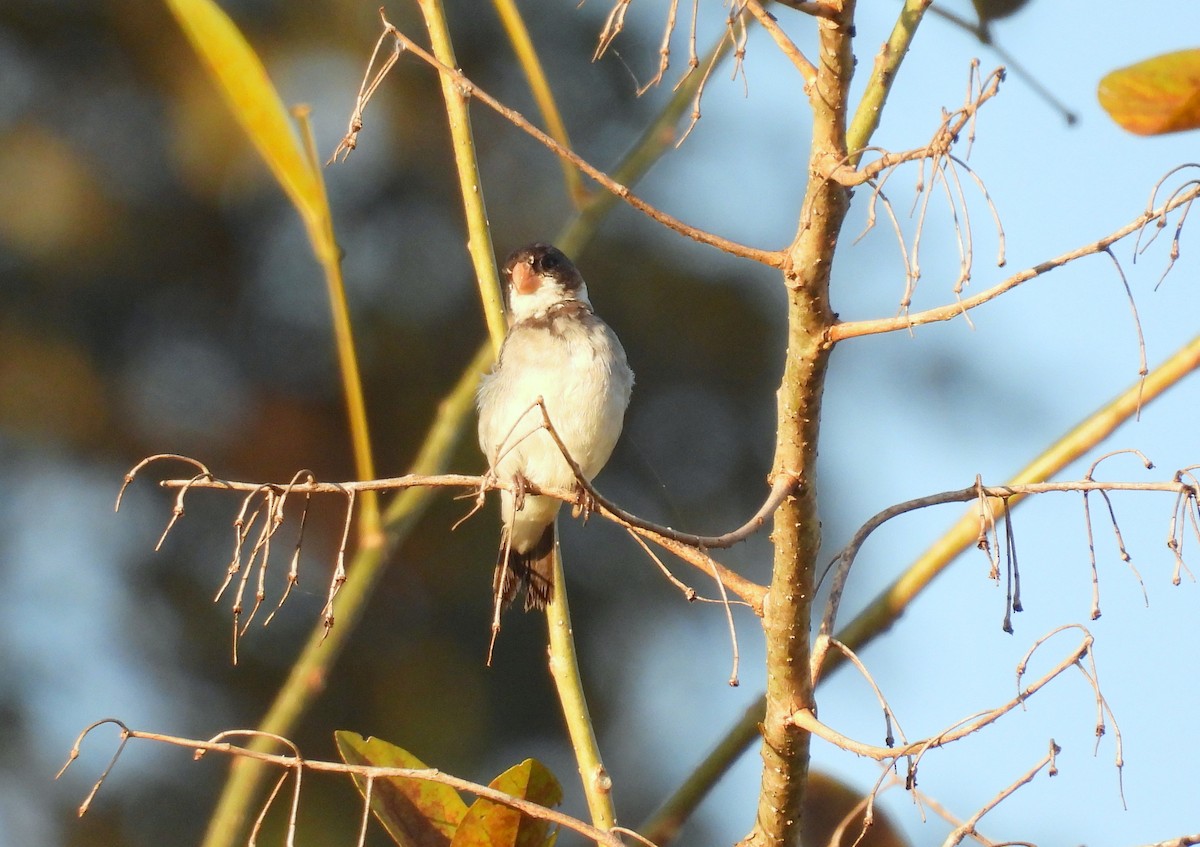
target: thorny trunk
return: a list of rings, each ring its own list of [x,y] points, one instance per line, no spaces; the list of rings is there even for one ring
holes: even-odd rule
[[[821,401],[830,348],[826,333],[835,319],[828,299],[831,263],[848,206],[848,191],[833,181],[821,176],[823,163],[845,157],[846,96],[853,65],[851,46],[853,0],[844,0],[838,19],[820,19],[820,51],[817,77],[809,92],[814,115],[809,182],[784,278],[788,293],[788,354],[778,398],[777,441],[773,472],[799,472],[803,485],[775,512],[772,538],[775,552],[772,579],[764,610],[767,657],[766,713],[762,727],[763,772],[756,823],[743,843],[749,847],[793,847],[799,843],[802,826],[800,810],[809,759],[809,736],[795,727],[789,716],[796,710],[814,705],[809,663],[814,572],[821,538],[815,475]]]

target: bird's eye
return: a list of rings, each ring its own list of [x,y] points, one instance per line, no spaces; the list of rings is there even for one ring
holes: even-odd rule
[[[561,259],[554,253],[546,253],[539,261],[540,270],[544,272],[558,269],[561,265]]]

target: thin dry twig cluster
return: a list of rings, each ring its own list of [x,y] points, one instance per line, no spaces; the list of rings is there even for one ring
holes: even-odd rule
[[[114,507],[119,511],[125,491],[145,467],[157,461],[176,460],[193,465],[199,472],[178,486],[171,516],[154,549],[158,551],[175,525],[185,512],[184,500],[191,489],[218,486],[246,492],[233,523],[234,535],[233,553],[223,581],[213,600],[218,602],[238,576],[232,604],[233,622],[233,664],[237,664],[239,638],[244,636],[266,598],[266,577],[272,542],[285,520],[285,505],[293,494],[303,497],[299,526],[286,578],[286,585],[276,606],[265,619],[263,625],[269,625],[298,582],[300,554],[312,495],[317,491],[315,478],[311,471],[299,470],[288,483],[283,485],[266,483],[253,486],[252,490],[222,485],[206,466],[196,459],[176,454],[158,454],[144,459],[126,473]],[[334,489],[347,497],[343,528],[327,598],[322,614],[326,631],[334,625],[333,600],[346,579],[345,558],[358,488],[334,485]],[[258,574],[253,604],[248,615],[242,620],[246,590],[257,566]],[[253,533],[254,539],[247,556],[246,545]]]
[[[446,65],[390,23],[381,10],[383,32],[377,42],[362,83],[345,135],[329,160],[342,160],[357,147],[358,137],[364,125],[364,114],[367,104],[403,52],[409,52],[454,82],[464,96],[474,98],[503,117],[519,129],[570,163],[606,190],[662,225],[688,238],[714,247],[724,252],[772,267],[780,267],[784,261],[785,253],[779,250],[766,250],[741,244],[688,224],[648,203],[632,193],[628,186],[621,184],[537,127],[520,113],[506,106],[474,83],[459,70]],[[384,45],[390,38],[394,48],[376,70],[375,66]]]
[[[709,80],[717,64],[721,46],[727,42],[732,48],[734,63],[730,78],[735,80],[740,73],[746,85],[744,62],[748,37],[748,14],[761,20],[766,14],[757,0],[732,0],[728,5],[722,42],[702,71],[702,76],[692,100],[692,109],[689,124],[676,142],[676,146],[681,145],[691,133],[701,118],[701,103]],[[671,65],[672,45],[676,32],[679,14],[679,0],[670,0],[658,52],[658,64],[654,74],[647,82],[638,84],[637,95],[641,96],[651,89],[661,84]],[[624,28],[626,15],[632,0],[616,0],[604,21],[593,56],[593,61],[598,61],[613,47],[613,43]],[[675,83],[674,90],[678,90],[701,65],[697,42],[697,30],[699,15],[699,0],[692,0],[690,24],[687,35],[687,67]]]
[[[965,298],[956,297],[955,302],[915,312],[906,312],[896,317],[848,321],[836,324],[829,330],[829,342],[835,343],[858,336],[912,329],[916,326],[955,319],[1023,284],[1085,257],[1105,253],[1114,261],[1131,302],[1132,295],[1120,265],[1111,250],[1117,243],[1131,236],[1135,237],[1133,251],[1135,260],[1145,252],[1161,230],[1171,226],[1171,215],[1177,212],[1167,264],[1159,281],[1159,285],[1172,268],[1181,251],[1180,240],[1183,225],[1192,204],[1200,194],[1200,178],[1190,179],[1166,193],[1163,188],[1172,176],[1184,169],[1200,169],[1200,163],[1173,168],[1155,184],[1146,209],[1131,221],[1100,238],[1015,273],[985,290]],[[1146,371],[1145,355],[1143,350],[1141,371]],[[1139,347],[1143,347],[1139,325]],[[1152,228],[1153,232],[1147,237],[1146,231]]]
[[[1193,176],[1167,191],[1165,200],[1160,201],[1159,198],[1169,180],[1175,175],[1189,171],[1200,171],[1200,163],[1186,163],[1170,170],[1156,183],[1151,192],[1147,204],[1146,212],[1155,218],[1155,231],[1142,243],[1143,230],[1139,230],[1134,249],[1135,256],[1140,255],[1156,240],[1160,232],[1168,226],[1169,222],[1165,214],[1159,215],[1153,214],[1156,206],[1181,210],[1176,220],[1169,250],[1168,262],[1155,286],[1156,291],[1181,255],[1180,239],[1185,222],[1200,185],[1200,176]]]
[[[977,187],[991,216],[998,237],[997,267],[1005,266],[1005,236],[998,212],[981,178],[966,162],[975,137],[976,121],[980,108],[997,94],[1004,77],[1003,69],[997,69],[981,78],[977,59],[971,64],[964,104],[954,112],[943,111],[941,121],[927,145],[902,152],[890,152],[876,146],[851,152],[845,160],[833,164],[826,176],[848,187],[865,183],[873,188],[867,210],[867,224],[858,239],[863,238],[875,226],[878,216],[877,206],[882,206],[895,234],[905,272],[905,287],[899,305],[900,315],[907,315],[921,274],[920,251],[928,212],[935,188],[940,185],[951,217],[959,259],[959,269],[952,289],[957,300],[971,278],[974,262],[974,236],[962,173]],[[916,223],[911,242],[907,241],[894,207],[884,191],[885,185],[901,166],[913,162],[919,164],[911,214],[916,214]],[[961,157],[952,151],[966,132],[967,152]],[[878,157],[856,168],[851,165],[868,152],[877,153]],[[965,307],[961,313],[970,321]]]
[[[937,733],[916,741],[908,741],[895,713],[865,667],[845,645],[833,642],[858,668],[875,693],[885,718],[885,746],[868,744],[845,736],[818,720],[810,708],[799,710],[791,717],[794,724],[849,752],[881,762],[881,775],[865,799],[865,813],[859,839],[870,829],[875,799],[903,760],[905,787],[920,802],[929,802],[917,789],[917,772],[926,753],[962,740],[997,721],[1025,704],[1069,668],[1075,667],[1089,683],[1095,697],[1097,749],[1111,722],[1115,737],[1115,764],[1119,774],[1123,765],[1123,745],[1119,725],[1100,689],[1092,648],[1094,639],[1084,626],[1066,625],[1038,639],[1016,667],[1016,694],[1005,703],[967,717]],[[252,730],[226,730],[205,741],[131,729],[120,720],[110,718],[95,722],[80,732],[58,777],[79,757],[83,740],[99,727],[111,723],[120,729],[120,741],[110,760],[78,808],[80,817],[85,814],[131,739],[142,739],[193,750],[197,760],[209,752],[248,758],[279,767],[283,770],[256,816],[248,841],[254,845],[266,818],[290,776],[294,778],[287,818],[287,845],[295,841],[304,772],[357,775],[365,784],[358,845],[365,843],[372,802],[372,785],[380,779],[401,778],[433,781],[506,805],[523,813],[575,831],[606,847],[620,847],[622,834],[647,845],[652,843],[632,830],[618,828],[605,832],[569,815],[433,769],[393,768],[305,759],[294,743],[285,738]],[[957,826],[943,844],[951,847],[969,836],[981,837],[976,829],[979,819],[1046,768],[1055,776],[1054,756],[1061,750],[1051,739],[1049,756],[985,803],[975,814]],[[1034,654],[1053,637],[1074,628],[1084,634],[1079,644],[1051,669],[1031,683],[1023,682]],[[291,751],[287,754],[265,753],[239,746],[235,740],[266,737]]]
[[[972,486],[912,499],[886,508],[865,522],[831,561],[827,572],[832,573],[829,595],[813,651],[811,667],[814,683],[819,678],[836,626],[837,615],[850,571],[863,545],[872,533],[890,520],[916,510],[942,504],[975,501],[978,513],[979,531],[976,546],[989,558],[989,579],[1000,580],[1002,550],[1007,584],[1005,610],[1001,628],[1012,633],[1012,613],[1021,611],[1020,575],[1011,510],[1007,505],[1012,498],[1055,492],[1079,492],[1082,497],[1093,589],[1092,620],[1100,617],[1098,575],[1089,494],[1099,493],[1106,503],[1120,558],[1130,566],[1146,594],[1141,576],[1132,566],[1131,557],[1124,544],[1110,495],[1113,491],[1161,492],[1175,494],[1166,542],[1174,557],[1173,584],[1178,585],[1183,570],[1195,581],[1183,558],[1184,539],[1188,525],[1200,545],[1200,480],[1196,476],[1197,465],[1178,470],[1169,482],[1098,481],[1094,477],[1097,465],[1108,457],[1124,453],[1135,453],[1147,469],[1155,467],[1139,451],[1120,450],[1097,459],[1082,480],[994,486],[985,486],[979,477]],[[1002,522],[1004,539],[1001,543],[994,500],[1004,503]]]
[[[285,522],[285,506],[291,497],[303,497],[300,525],[287,576],[286,586],[274,612],[263,622],[268,625],[298,580],[300,551],[311,495],[332,493],[347,498],[342,532],[323,615],[326,631],[335,624],[334,600],[345,579],[345,554],[358,491],[397,491],[412,487],[456,487],[476,490],[475,505],[459,523],[478,512],[488,491],[513,488],[490,473],[480,476],[453,474],[434,476],[415,475],[374,481],[319,483],[310,471],[299,471],[287,484],[240,482],[218,479],[201,461],[174,454],[158,454],[142,460],[126,474],[115,507],[119,509],[125,490],[150,463],[173,460],[191,464],[198,472],[187,479],[166,479],[159,484],[176,492],[172,513],[155,549],[160,549],[170,531],[184,514],[186,495],[197,489],[217,489],[242,493],[242,502],[233,522],[234,540],[232,556],[216,600],[237,580],[233,604],[234,658],[237,662],[237,639],[245,633],[266,598],[266,574],[272,541]],[[603,496],[585,476],[558,436],[540,400],[529,409],[540,408],[541,422],[517,440],[528,438],[545,429],[575,473],[577,488],[569,490],[545,489],[526,483],[527,493],[542,494],[575,504],[586,494],[588,510],[624,527],[689,601],[721,602],[729,608],[728,590],[761,617],[765,588],[726,568],[709,555],[709,549],[729,549],[762,529],[781,501],[795,490],[800,480],[789,474],[778,475],[764,504],[744,524],[731,532],[710,536],[681,532],[632,514]],[[644,544],[647,539],[701,570],[716,581],[721,598],[709,600],[673,576],[663,562]],[[243,622],[246,589],[257,569],[258,577],[253,606]],[[731,684],[737,684],[737,649],[732,617],[728,617],[735,656]],[[245,547],[254,534],[248,555]]]

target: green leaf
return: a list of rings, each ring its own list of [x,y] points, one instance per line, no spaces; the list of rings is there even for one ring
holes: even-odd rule
[[[310,233],[323,233],[327,228],[324,223],[328,218],[324,189],[319,175],[296,135],[286,110],[257,55],[228,16],[211,0],[165,0],[168,6],[225,97],[234,115],[305,221]]]
[[[371,810],[392,838],[402,847],[448,847],[468,812],[466,802],[450,786],[427,780],[395,777],[375,780],[372,787]],[[336,731],[335,738],[340,754],[347,764],[422,769],[428,767],[409,752],[377,738],[364,739],[361,735],[348,731]],[[354,774],[355,785],[365,797],[366,780]]]
[[[1141,135],[1155,135],[1200,128],[1200,49],[1191,49],[1163,55],[1111,72],[1102,79],[1098,88],[1099,102],[1117,124],[1129,131]]]
[[[456,831],[450,847],[552,847],[557,836],[557,827],[552,831],[549,821],[530,817],[512,808],[480,797],[472,805]],[[489,786],[510,795],[549,807],[557,805],[562,800],[562,790],[556,778],[544,765],[534,759],[528,759],[502,773]]]

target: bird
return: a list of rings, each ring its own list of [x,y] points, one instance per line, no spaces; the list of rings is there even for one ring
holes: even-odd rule
[[[511,606],[522,587],[525,592],[524,610],[545,608],[553,589],[556,516],[563,501],[550,497],[523,493],[527,482],[543,488],[577,489],[577,476],[544,424],[539,398],[552,427],[588,482],[605,466],[620,436],[635,379],[616,333],[594,312],[584,280],[574,263],[554,245],[538,242],[514,250],[502,265],[502,289],[508,328],[494,368],[482,378],[477,394],[479,444],[496,479],[512,486],[501,490],[502,531],[500,549],[493,582],[494,599],[493,642],[501,611]]]

